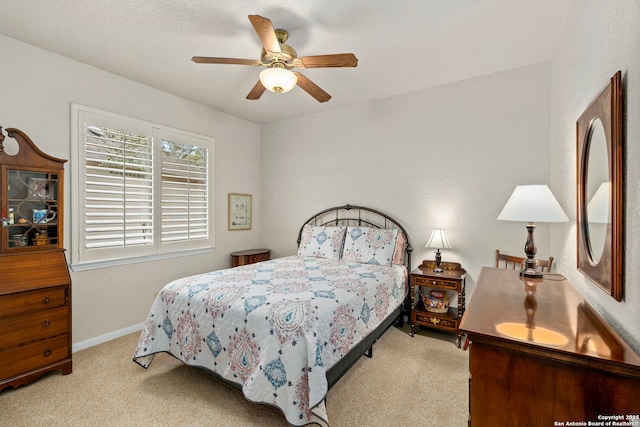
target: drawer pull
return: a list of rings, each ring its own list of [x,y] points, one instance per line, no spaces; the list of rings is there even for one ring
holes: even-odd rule
[[[429,320],[432,324],[437,325],[440,323],[440,319],[433,317],[432,316]]]
[[[45,296],[42,302],[43,304],[47,304],[51,302],[52,301],[50,297],[46,296]]]
[[[52,354],[51,350],[47,348],[43,353],[43,357],[48,357]]]
[[[51,324],[49,320],[47,319],[42,325],[43,328],[48,328]]]

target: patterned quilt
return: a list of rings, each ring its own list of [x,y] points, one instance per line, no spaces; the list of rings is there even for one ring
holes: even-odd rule
[[[407,270],[402,266],[383,266],[312,257],[290,256],[260,263],[181,278],[166,285],[155,300],[144,326],[133,360],[147,369],[157,352],[167,352],[189,365],[204,367],[233,382],[240,384],[245,397],[251,401],[274,405],[282,410],[288,422],[294,425],[303,425],[315,422],[327,427],[328,421],[324,403],[328,388],[326,371],[337,362],[357,343],[403,302],[407,291]]]

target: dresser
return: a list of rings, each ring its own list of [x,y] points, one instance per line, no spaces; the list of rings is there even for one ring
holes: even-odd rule
[[[627,422],[619,425],[640,425],[640,358],[580,295],[569,282],[558,275],[547,275],[542,279],[521,278],[518,271],[484,267],[479,275],[476,286],[459,327],[468,336],[470,368],[469,395],[470,425],[475,427],[490,426],[529,426],[606,425],[607,421]],[[602,418],[613,415],[619,418]]]
[[[64,219],[64,173],[63,166],[65,161],[48,155],[39,150],[26,134],[16,129],[8,129],[6,138],[0,127],[0,372],[0,390],[27,384],[50,371],[61,370],[64,375],[72,372],[71,316],[71,282],[62,242]],[[14,138],[19,150],[16,154],[10,154],[4,149],[7,137]]]

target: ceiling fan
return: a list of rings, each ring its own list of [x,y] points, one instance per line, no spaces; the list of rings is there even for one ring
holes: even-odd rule
[[[260,73],[260,79],[251,90],[246,98],[250,100],[258,100],[267,89],[276,93],[285,93],[297,85],[321,103],[329,100],[331,96],[326,92],[302,74],[296,71],[291,72],[291,68],[317,68],[356,67],[358,60],[353,53],[321,55],[315,56],[298,57],[296,51],[285,43],[288,38],[288,34],[285,30],[279,29],[274,30],[270,20],[257,15],[248,15],[249,19],[262,43],[263,47],[260,60],[194,56],[191,61],[198,63],[247,65],[268,67]]]

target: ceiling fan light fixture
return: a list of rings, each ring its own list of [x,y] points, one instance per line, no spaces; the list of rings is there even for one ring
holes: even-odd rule
[[[297,83],[297,78],[295,74],[285,68],[267,68],[260,73],[259,77],[261,84],[268,90],[277,93],[284,93],[293,89]]]
[[[274,29],[271,20],[257,15],[249,15],[248,17],[262,45],[260,60],[217,57],[193,56],[191,61],[202,64],[229,64],[255,66],[263,66],[267,68],[261,72],[259,80],[254,85],[246,96],[247,100],[258,100],[267,90],[277,93],[285,93],[298,86],[320,103],[328,102],[332,97],[302,73],[289,71],[293,68],[323,68],[356,67],[358,63],[356,56],[352,53],[330,54],[298,57],[295,49],[285,44],[288,38],[288,33],[281,29]]]

